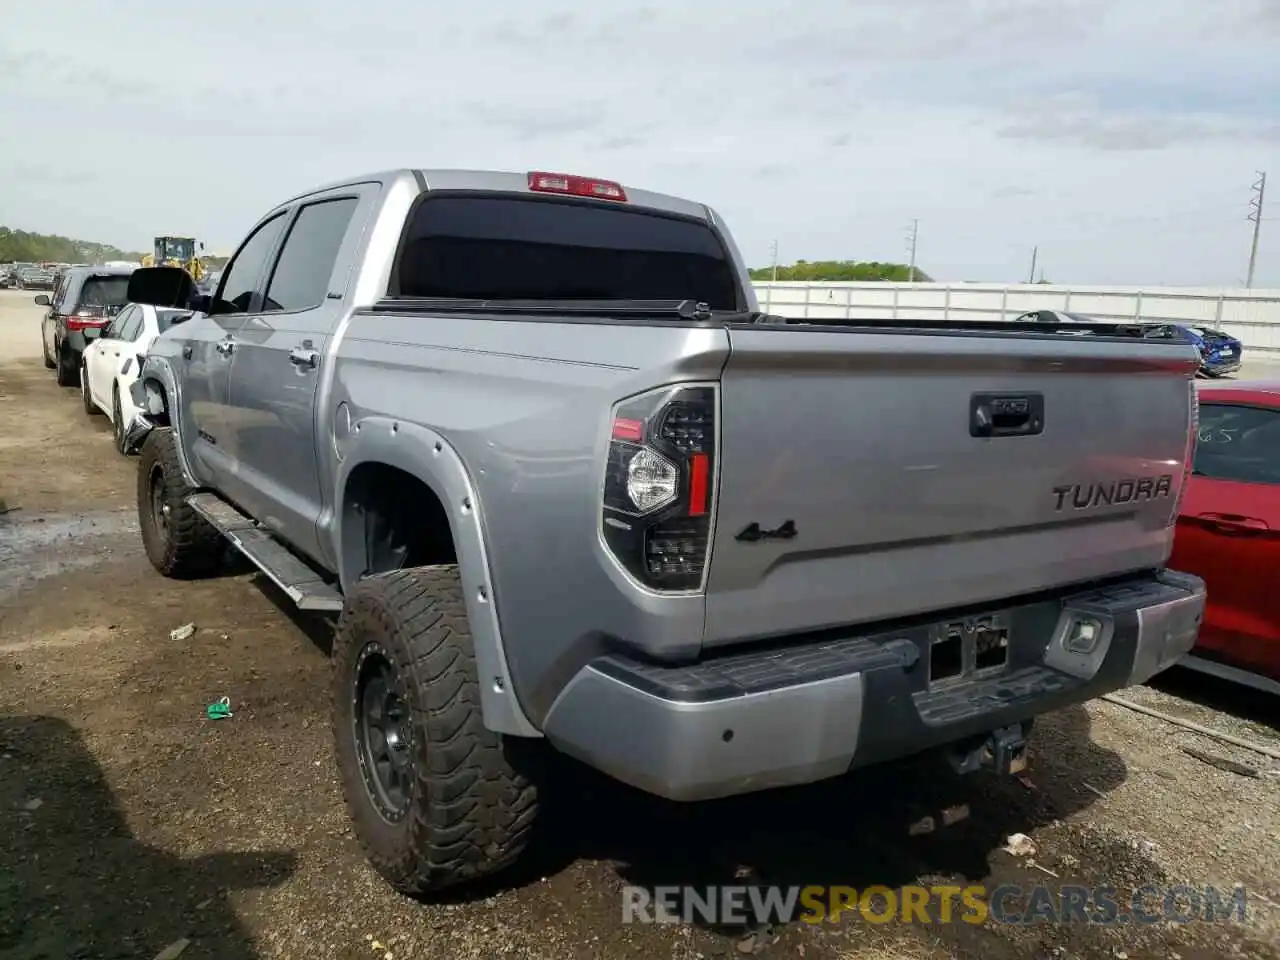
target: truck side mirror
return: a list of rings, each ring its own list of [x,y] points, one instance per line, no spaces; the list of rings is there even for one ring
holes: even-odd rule
[[[185,270],[175,267],[160,266],[137,269],[130,275],[127,297],[130,302],[168,308],[186,308],[195,292],[195,282]]]

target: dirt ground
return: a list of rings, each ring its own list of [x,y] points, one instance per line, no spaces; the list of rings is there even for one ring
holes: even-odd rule
[[[562,786],[529,859],[509,877],[446,902],[423,903],[396,896],[367,868],[349,831],[332,763],[326,694],[326,624],[294,615],[273,588],[243,568],[197,584],[164,580],[147,564],[136,532],[134,462],[115,454],[104,418],[85,416],[76,391],[58,388],[39,360],[38,313],[27,295],[0,292],[0,574],[0,960],[154,957],[174,941],[189,940],[181,958],[601,958],[706,958],[741,955],[818,958],[1280,958],[1280,764],[1102,701],[1041,718],[1032,737],[1033,760],[1027,780],[941,777],[924,761],[891,765],[818,786],[689,807],[662,802],[565,763]],[[839,923],[736,931],[698,924],[623,925],[621,887],[744,882],[849,885],[933,883],[1112,884],[1124,891],[1143,884],[1245,885],[1249,896],[1245,922],[1133,925],[873,924],[849,914]],[[1132,699],[1270,744],[1280,745],[1276,706],[1262,698],[1174,670],[1154,686],[1125,693]],[[909,824],[963,801],[970,816],[924,835],[910,835]],[[1039,847],[1031,860],[1000,849],[1014,831],[1029,834]],[[1226,770],[1185,753],[1184,746],[1250,766],[1256,776]],[[204,706],[226,695],[234,716],[210,722]],[[188,639],[170,639],[170,631],[191,622],[197,629]]]

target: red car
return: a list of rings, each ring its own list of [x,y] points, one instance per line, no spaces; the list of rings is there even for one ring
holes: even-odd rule
[[[1239,381],[1199,386],[1199,430],[1193,471],[1180,508],[1171,568],[1196,574],[1205,580],[1208,592],[1205,616],[1196,649],[1180,664],[1280,695],[1280,380]]]

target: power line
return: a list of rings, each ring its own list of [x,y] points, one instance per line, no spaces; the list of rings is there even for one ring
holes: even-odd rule
[[[1250,204],[1251,212],[1246,219],[1254,224],[1252,234],[1251,250],[1248,265],[1245,287],[1251,289],[1254,276],[1263,211],[1266,177],[1266,172],[1259,171],[1259,178],[1253,185],[1251,189],[1256,196],[1251,199]]]

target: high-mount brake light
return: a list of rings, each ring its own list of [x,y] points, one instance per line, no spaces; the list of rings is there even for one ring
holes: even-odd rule
[[[625,202],[627,198],[624,189],[616,182],[567,174],[554,173],[541,171],[533,171],[528,174],[528,189],[535,192],[554,193]]]
[[[661,592],[686,592],[704,588],[715,497],[714,478],[716,452],[717,389],[709,384],[667,386],[623,401],[614,409],[603,493],[601,531],[605,545],[626,571],[645,587]]]

